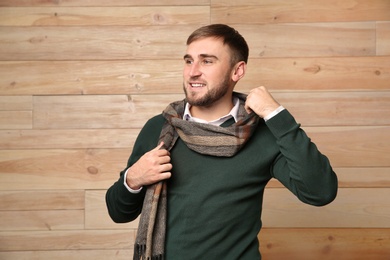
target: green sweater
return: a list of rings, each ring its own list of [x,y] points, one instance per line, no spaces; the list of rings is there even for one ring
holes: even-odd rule
[[[189,149],[180,138],[171,151],[172,175],[168,182],[168,206],[166,248],[166,260],[192,259],[196,260],[205,259],[246,259],[250,260],[261,259],[257,236],[261,227],[261,214],[264,188],[271,178],[276,178],[282,183],[304,203],[319,206],[329,203],[335,198],[337,191],[337,178],[325,156],[320,153],[288,111],[284,110],[265,123],[261,122],[251,138],[241,151],[231,158],[223,158],[199,154]],[[145,153],[156,147],[161,128],[165,120],[161,114],[148,121],[138,136],[126,168],[121,172],[119,180],[110,187],[105,196],[109,213],[112,219],[119,223],[132,221],[140,214],[146,188],[139,194],[131,194],[124,185],[123,173]],[[229,125],[232,121],[223,124]]]

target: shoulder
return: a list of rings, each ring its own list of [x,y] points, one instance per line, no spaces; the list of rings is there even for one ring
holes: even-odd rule
[[[139,134],[139,137],[143,138],[152,139],[158,139],[159,136],[162,128],[166,120],[161,114],[159,114],[149,119],[142,128]]]

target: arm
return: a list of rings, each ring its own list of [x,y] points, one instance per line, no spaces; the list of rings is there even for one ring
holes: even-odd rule
[[[156,147],[157,142],[163,122],[160,117],[156,117],[147,122],[141,131],[134,145],[132,153],[128,161],[126,169],[121,172],[119,180],[112,185],[107,191],[106,196],[106,203],[109,214],[113,221],[118,223],[122,223],[131,221],[138,217],[141,212],[146,189],[141,189],[140,193],[135,193],[130,190],[137,190],[144,186],[146,186],[170,177],[170,172],[171,168],[169,152],[165,149],[161,149],[162,143]]]
[[[279,146],[280,152],[275,161],[272,167],[272,175],[282,183],[298,197],[302,201],[308,204],[319,206],[325,205],[333,201],[336,196],[338,183],[336,174],[334,173],[327,157],[320,153],[316,146],[295,121],[291,114],[286,109],[266,122],[268,127],[276,138],[277,145]]]
[[[302,201],[309,204],[319,206],[327,204],[335,199],[337,192],[337,176],[333,171],[326,156],[322,155],[314,144],[296,122],[292,115],[287,110],[283,110],[265,122],[275,137],[280,150],[279,154],[272,165],[272,170],[271,174],[280,181]],[[274,111],[280,106],[263,86],[251,91],[247,98],[246,105],[248,112],[254,112],[263,118],[267,118]]]

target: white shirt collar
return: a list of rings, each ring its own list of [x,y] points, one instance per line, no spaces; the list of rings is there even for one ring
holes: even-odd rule
[[[236,123],[238,121],[237,114],[238,116],[239,102],[239,98],[233,96],[233,100],[234,106],[230,112],[226,115],[218,119],[212,121],[208,121],[194,117],[191,115],[190,111],[191,105],[187,104],[186,102],[183,118],[183,120],[194,122],[205,123],[218,126],[225,122],[229,119],[233,117]]]

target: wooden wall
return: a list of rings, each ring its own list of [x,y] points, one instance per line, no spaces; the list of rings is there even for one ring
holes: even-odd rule
[[[107,216],[104,199],[105,190],[118,178],[119,171],[124,168],[139,130],[149,117],[160,112],[168,102],[182,98],[182,57],[187,36],[199,26],[211,23],[226,23],[235,27],[246,37],[251,49],[248,73],[235,90],[246,92],[259,85],[268,86],[276,98],[293,113],[323,153],[328,155],[338,175],[340,187],[337,199],[330,205],[320,208],[303,205],[276,181],[271,182],[266,191],[263,219],[264,227],[260,235],[262,253],[265,260],[282,259],[390,259],[390,0],[326,0],[321,1],[301,0],[198,0],[133,0],[93,1],[70,0],[0,0],[0,259],[131,259],[136,223],[116,225]]]

